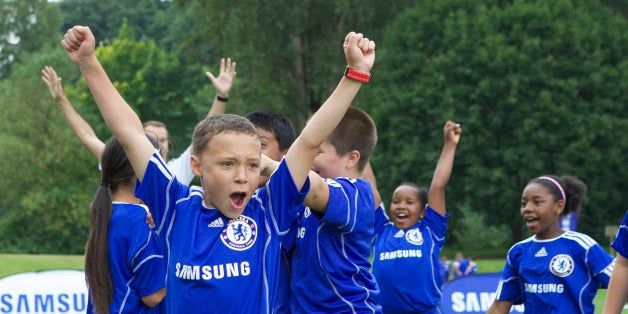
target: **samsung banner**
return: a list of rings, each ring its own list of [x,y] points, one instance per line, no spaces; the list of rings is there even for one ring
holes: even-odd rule
[[[51,271],[31,272],[18,274],[7,277],[0,280],[0,313],[85,313],[88,300],[88,296],[85,281],[84,272],[76,270],[49,270]]]
[[[489,274],[481,274],[458,278],[444,285],[442,289],[441,309],[444,314],[473,313],[485,313],[493,303],[496,289],[501,278],[501,273],[491,273]],[[514,305],[509,313],[524,313],[524,305]]]

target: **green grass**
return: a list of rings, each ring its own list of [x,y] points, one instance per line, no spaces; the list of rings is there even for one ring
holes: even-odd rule
[[[82,270],[84,266],[84,257],[81,255],[40,255],[18,254],[0,254],[0,279],[17,273],[55,269],[71,269]],[[477,259],[478,273],[485,273],[500,272],[503,268],[505,259]],[[596,308],[596,313],[601,313],[604,305],[604,301],[606,297],[606,290],[602,289],[598,291],[594,301]],[[622,313],[628,314],[628,310],[625,309]]]
[[[19,254],[0,254],[0,279],[14,274],[26,272],[47,270],[56,269],[71,269],[82,270],[84,267],[84,259],[82,255],[41,255]]]

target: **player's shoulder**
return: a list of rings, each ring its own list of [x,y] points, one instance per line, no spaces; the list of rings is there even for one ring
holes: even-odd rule
[[[597,245],[597,243],[594,239],[589,236],[585,234],[573,231],[567,231],[560,237],[562,238],[573,243],[576,246],[583,247],[581,248],[587,249],[591,248],[593,246]]]

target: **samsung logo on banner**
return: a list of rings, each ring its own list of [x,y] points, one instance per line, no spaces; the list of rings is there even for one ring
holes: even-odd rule
[[[0,313],[85,313],[87,307],[88,297],[85,281],[84,272],[75,270],[53,270],[49,271],[21,273],[0,279]]]
[[[442,289],[442,297],[440,305],[442,312],[446,314],[461,313],[486,313],[494,301],[497,287],[502,273],[492,273],[490,274],[481,274],[458,278],[445,284]],[[524,313],[524,305],[513,305],[511,309],[510,313]]]

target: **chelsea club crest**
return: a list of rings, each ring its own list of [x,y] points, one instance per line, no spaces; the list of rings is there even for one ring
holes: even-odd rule
[[[422,245],[423,243],[423,238],[422,234],[419,229],[411,229],[406,232],[405,237],[408,242],[415,245]]]
[[[549,268],[554,275],[561,277],[565,277],[571,274],[574,269],[574,262],[570,255],[563,254],[555,255],[550,262]]]
[[[252,246],[255,242],[257,237],[257,226],[254,220],[246,216],[241,215],[238,218],[232,219],[222,231],[221,239],[226,246],[234,250],[241,251],[246,250]]]

